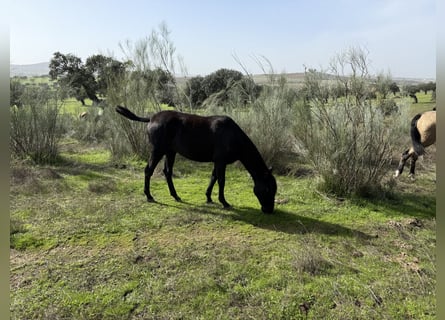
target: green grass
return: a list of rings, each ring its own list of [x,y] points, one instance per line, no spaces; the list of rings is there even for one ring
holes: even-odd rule
[[[436,102],[431,99],[432,92],[428,92],[426,95],[422,92],[417,92],[416,95],[418,99],[418,103],[417,104],[411,103],[410,114],[413,116],[418,113],[431,110],[436,106]]]
[[[152,180],[152,191],[157,203],[147,203],[143,194],[143,172],[145,163],[130,161],[124,167],[111,164],[109,153],[97,147],[83,146],[73,140],[64,142],[62,157],[64,161],[54,166],[31,166],[25,163],[13,163],[10,203],[11,220],[10,303],[11,319],[395,319],[435,319],[436,298],[435,233],[435,167],[431,157],[419,162],[417,182],[412,182],[405,175],[395,182],[396,187],[388,197],[378,200],[355,199],[343,200],[329,198],[315,191],[315,177],[296,178],[289,176],[277,176],[278,188],[277,199],[282,200],[273,215],[263,214],[253,193],[251,178],[243,168],[233,165],[228,168],[226,180],[226,198],[234,207],[228,211],[218,203],[206,205],[204,196],[212,166],[208,164],[193,163],[179,158],[175,167],[174,185],[184,202],[178,203],[170,196],[165,180],[158,169]],[[217,199],[217,185],[213,197]]]

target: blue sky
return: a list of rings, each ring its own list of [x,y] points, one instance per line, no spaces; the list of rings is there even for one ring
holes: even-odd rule
[[[89,56],[100,53],[120,58],[124,56],[118,44],[128,40],[135,42],[146,37],[164,21],[171,32],[170,37],[176,48],[176,53],[182,57],[189,75],[205,75],[221,68],[241,69],[234,56],[238,57],[250,73],[262,73],[254,57],[267,57],[276,72],[302,72],[305,66],[318,69],[327,68],[332,57],[352,47],[361,47],[369,51],[371,73],[390,72],[393,77],[436,78],[436,16],[434,0],[354,0],[321,1],[275,0],[271,1],[253,0],[200,0],[129,0],[125,1],[109,0],[12,0],[10,4],[10,64],[28,64],[49,61],[54,52],[73,53],[84,60]]]

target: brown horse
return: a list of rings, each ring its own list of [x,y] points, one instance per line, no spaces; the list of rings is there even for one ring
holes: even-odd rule
[[[418,157],[425,153],[425,148],[435,143],[436,139],[436,111],[434,107],[433,111],[428,111],[418,114],[412,119],[410,132],[412,145],[411,147],[403,152],[397,169],[394,176],[398,177],[403,171],[404,166],[407,160],[411,158],[410,174],[408,175],[412,178],[414,178],[415,172],[415,165]]]
[[[132,121],[148,122],[147,128],[149,139],[153,147],[148,163],[145,169],[145,179],[144,192],[149,202],[155,201],[150,192],[150,179],[159,161],[165,156],[164,171],[170,193],[177,201],[181,201],[175,190],[172,179],[173,164],[177,153],[191,160],[202,162],[213,162],[214,166],[209,185],[206,192],[207,202],[212,202],[211,195],[214,184],[218,181],[219,189],[219,200],[225,208],[230,206],[224,196],[225,176],[226,166],[238,160],[242,163],[253,179],[254,185],[254,193],[260,202],[262,211],[266,213],[272,213],[274,208],[274,199],[277,189],[276,181],[253,142],[232,119],[226,116],[212,116],[206,117],[173,111],[161,111],[149,117],[139,117],[126,108],[117,106],[115,111]]]

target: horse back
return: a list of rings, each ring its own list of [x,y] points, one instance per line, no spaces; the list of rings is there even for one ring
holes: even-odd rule
[[[148,131],[150,140],[152,144],[160,148],[164,149],[163,152],[173,152],[178,153],[189,159],[202,162],[206,162],[223,161],[229,163],[235,161],[240,148],[239,144],[242,139],[240,132],[241,130],[232,119],[226,116],[211,116],[207,117],[173,111],[162,111],[152,116],[151,121],[148,125]]]

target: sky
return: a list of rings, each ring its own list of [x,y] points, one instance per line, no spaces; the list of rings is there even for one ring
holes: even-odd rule
[[[305,67],[326,70],[333,58],[351,48],[361,48],[368,52],[369,69],[372,74],[384,73],[396,77],[434,79],[436,75],[436,4],[434,0],[313,0],[309,1],[289,0],[144,0],[75,0],[11,0],[9,18],[10,64],[30,64],[50,61],[54,52],[71,53],[85,61],[87,57],[96,54],[104,54],[123,60],[124,54],[119,45],[129,41],[134,43],[147,37],[164,22],[170,31],[170,39],[175,47],[175,55],[181,57],[189,76],[206,75],[222,68],[243,71],[242,66],[251,74],[262,73],[262,65],[269,72],[269,66],[263,62],[267,59],[275,72],[303,72]],[[175,71],[181,73],[178,64]]]

